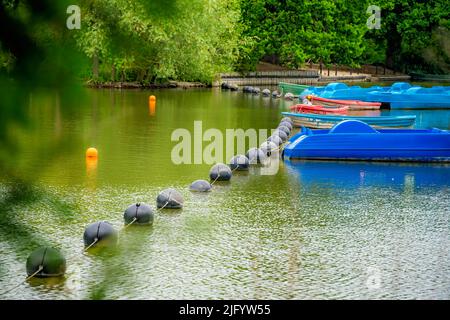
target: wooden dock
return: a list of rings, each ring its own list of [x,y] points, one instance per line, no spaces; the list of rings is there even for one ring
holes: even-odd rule
[[[363,82],[370,81],[371,77],[370,75],[366,74],[362,74],[360,75],[352,75],[332,76],[321,76],[319,80],[321,84],[325,83],[336,82]]]
[[[332,82],[379,82],[408,81],[412,78],[407,75],[397,73],[384,67],[365,65],[357,69],[344,66],[340,66],[334,65],[326,67],[320,64],[309,64],[309,68],[296,70],[287,70],[282,67],[265,63],[260,63],[257,68],[258,71],[241,74],[236,72],[232,73],[225,73],[220,75],[220,79],[213,84],[213,86],[219,86],[223,83],[227,83],[231,85],[244,86],[267,87],[273,87],[277,86],[279,82],[284,82],[296,84],[317,85],[322,85]]]
[[[321,76],[316,72],[311,72],[307,74],[301,74],[293,71],[283,72],[276,71],[278,72],[255,72],[244,76],[237,74],[227,74],[221,75],[221,79],[213,84],[213,86],[219,86],[223,83],[226,83],[239,86],[272,87],[277,86],[279,82],[285,82],[295,84],[303,84],[315,86],[333,82],[385,82],[406,81],[410,81],[411,77],[407,75],[397,75],[375,76],[368,74],[338,75],[339,76]]]

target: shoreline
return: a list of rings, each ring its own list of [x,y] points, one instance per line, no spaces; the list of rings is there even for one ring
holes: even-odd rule
[[[172,81],[162,84],[144,84],[136,82],[109,82],[92,84],[85,81],[84,86],[88,88],[101,89],[125,89],[129,90],[136,89],[187,89],[210,88],[220,88],[222,83],[235,84],[237,83],[238,87],[242,87],[246,85],[255,86],[277,86],[280,81],[285,80],[288,82],[295,84],[305,84],[313,86],[322,85],[333,82],[342,82],[346,83],[351,82],[387,82],[410,81],[412,80],[410,76],[397,76],[369,77],[358,75],[353,76],[335,77],[323,77],[311,82],[311,78],[299,78],[281,79],[277,77],[270,78],[266,78],[262,81],[256,81],[259,83],[252,84],[256,79],[246,77],[229,79],[231,78],[224,78],[211,84],[206,84],[198,82]]]
[[[158,84],[144,84],[137,82],[113,82],[95,83],[95,84],[87,82],[83,83],[85,87],[99,89],[174,89],[179,88],[183,89],[198,88],[207,88],[213,86],[198,82],[169,81],[168,83]]]

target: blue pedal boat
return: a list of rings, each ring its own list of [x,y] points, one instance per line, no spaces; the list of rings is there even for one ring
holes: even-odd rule
[[[374,117],[364,116],[332,115],[328,115],[307,113],[300,113],[282,112],[283,115],[291,118],[295,126],[319,129],[330,129],[336,124],[344,120],[355,120],[362,121],[377,128],[396,128],[409,127],[413,125],[416,119],[416,115],[394,116],[378,116]]]
[[[330,130],[311,130],[303,127],[300,132],[291,138],[283,151],[283,157],[289,159],[336,160],[381,161],[424,162],[450,162],[450,132],[438,129],[392,129],[376,130],[364,122],[351,120],[339,122]]]
[[[450,87],[436,86],[431,88],[413,87],[403,91],[376,91],[367,93],[367,100],[389,104],[391,109],[450,109]]]
[[[378,86],[373,86],[368,88],[364,88],[359,86],[349,86],[344,83],[337,82],[335,83],[330,83],[323,87],[311,87],[302,92],[302,96],[313,95],[318,96],[324,98],[346,100],[359,100],[369,102],[384,102],[382,101],[374,101],[370,100],[374,97],[369,96],[369,93],[376,92],[402,92],[413,87],[409,83],[401,82],[395,83],[391,86],[384,87]]]

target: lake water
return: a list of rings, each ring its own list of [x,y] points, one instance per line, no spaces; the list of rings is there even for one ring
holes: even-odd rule
[[[193,129],[195,120],[202,120],[203,131],[214,127],[222,131],[233,128],[274,129],[289,103],[240,93],[209,90],[114,91],[86,89],[69,96],[38,92],[30,96],[23,123],[12,125],[8,132],[9,151],[2,153],[3,168],[0,177],[0,299],[355,299],[450,299],[450,167],[440,165],[348,163],[326,162],[283,162],[276,175],[262,175],[258,168],[252,168],[248,174],[235,174],[229,183],[217,183],[209,194],[193,194],[187,188],[196,179],[208,179],[210,164],[174,165],[171,160],[171,151],[176,143],[171,141],[171,132],[178,128]],[[91,221],[108,220],[118,229],[123,228],[123,212],[131,203],[144,202],[154,206],[157,193],[168,187],[176,188],[184,196],[185,204],[182,210],[158,212],[153,227],[132,226],[121,232],[118,248],[82,254],[84,229]],[[67,273],[63,279],[32,279],[25,282],[25,261],[30,252],[41,245],[50,245],[60,249],[67,257]],[[437,127],[450,130],[450,111],[396,111],[395,114],[418,114],[417,127]],[[94,145],[99,151],[98,162],[85,160],[85,149]],[[156,110],[148,108],[148,94],[157,95]]]

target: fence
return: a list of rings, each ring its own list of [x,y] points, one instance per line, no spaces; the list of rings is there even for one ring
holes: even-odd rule
[[[320,76],[317,70],[292,70],[288,71],[272,71],[250,72],[245,74],[235,73],[231,73],[221,74],[221,82],[224,82],[240,86],[261,86],[265,85],[270,86],[276,86],[280,82],[286,82],[298,84],[310,84],[312,85],[318,82]]]
[[[384,75],[388,76],[393,75],[402,75],[402,73],[397,72],[393,70],[388,69],[385,65],[363,65],[359,68],[353,68],[336,64],[332,64],[328,66],[321,64],[317,64],[309,63],[308,66],[311,69],[317,69],[320,76],[337,76],[341,73],[346,73],[350,75],[366,74],[375,75]]]
[[[346,66],[340,66],[336,64],[326,66],[323,64],[313,64],[308,64],[309,69],[282,71],[268,71],[250,72],[245,74],[235,73],[237,72],[221,74],[221,80],[214,85],[219,85],[222,83],[226,83],[239,86],[277,86],[279,82],[286,82],[296,84],[316,85],[318,83],[342,81],[349,82],[360,82],[377,80],[382,81],[396,80],[401,81],[408,80],[410,77],[386,68],[385,66],[380,66],[364,65],[359,68],[353,68]]]

